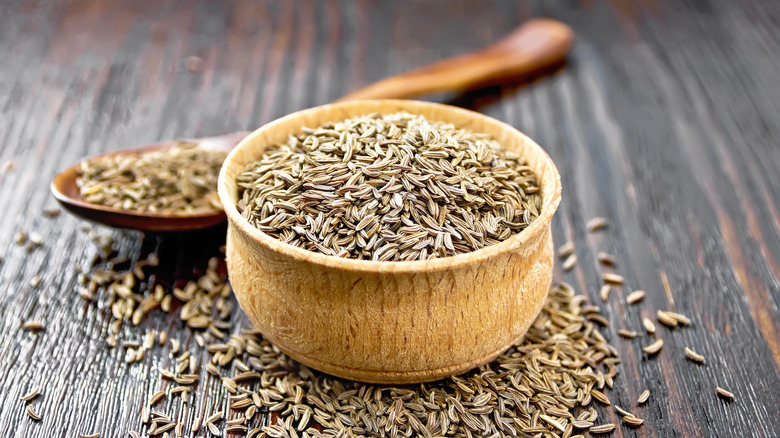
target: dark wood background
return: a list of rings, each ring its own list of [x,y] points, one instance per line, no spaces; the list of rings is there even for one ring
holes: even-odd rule
[[[597,305],[600,276],[595,254],[599,249],[613,253],[628,285],[602,309],[613,324],[606,331],[624,361],[611,398],[617,405],[632,406],[642,388],[652,389],[651,401],[636,411],[648,424],[635,430],[619,427],[615,437],[780,437],[780,7],[777,0],[559,1],[227,1],[5,1],[0,4],[0,173],[0,433],[8,437],[72,437],[96,430],[115,438],[140,425],[139,407],[159,385],[157,368],[170,359],[153,355],[129,367],[118,350],[104,347],[109,314],[77,297],[74,264],[84,265],[97,251],[75,217],[43,218],[41,209],[55,206],[47,185],[56,172],[83,157],[137,144],[183,136],[212,135],[253,128],[292,111],[324,103],[383,77],[489,44],[532,16],[556,17],[572,26],[578,40],[566,67],[532,82],[428,98],[471,108],[513,124],[543,145],[558,165],[564,184],[564,198],[553,224],[557,245],[573,238],[580,260],[573,271],[555,276],[571,283]],[[155,246],[178,272],[187,272],[217,250],[225,228],[188,236],[146,236],[95,227],[119,240],[121,251],[133,257]],[[693,318],[692,327],[673,331],[658,328],[667,345],[655,360],[641,352],[642,342],[618,340],[617,328],[641,329],[641,316],[652,316],[657,308],[679,311]],[[36,424],[27,418],[18,397],[37,382],[45,387],[35,406],[44,419]],[[190,335],[172,317],[156,312],[145,319],[143,328],[167,329],[183,340]],[[17,230],[42,234],[46,244],[30,253],[12,243]],[[200,384],[201,403],[219,406],[226,396],[216,383]],[[584,222],[598,214],[610,220],[608,231],[588,234]],[[649,297],[639,306],[625,306],[627,289],[645,289]],[[707,364],[699,367],[684,358],[684,345],[706,355]],[[21,330],[22,322],[31,319],[44,321],[47,329],[37,334]],[[187,71],[185,58],[199,55],[205,62],[201,72]],[[729,404],[715,396],[716,384],[737,393]],[[36,289],[29,282],[37,273],[43,279]],[[607,407],[602,416],[618,420]]]

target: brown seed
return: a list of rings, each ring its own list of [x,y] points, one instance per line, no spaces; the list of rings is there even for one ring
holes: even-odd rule
[[[643,348],[643,351],[648,354],[651,355],[657,354],[662,348],[663,346],[663,339],[658,339],[658,340],[651,344]]]
[[[590,434],[604,434],[612,432],[615,428],[615,425],[611,423],[607,423],[609,424],[598,425],[600,426],[594,426],[589,429]]]
[[[648,334],[654,334],[656,330],[655,326],[652,321],[648,318],[644,317],[642,321],[643,325],[646,330]]]
[[[223,415],[224,414],[220,411],[216,412],[207,418],[206,421],[208,423],[212,423],[222,419]]]
[[[644,299],[646,294],[643,290],[638,290],[629,294],[626,298],[627,303],[630,305],[636,304]]]
[[[44,327],[42,323],[38,321],[28,321],[24,323],[23,322],[22,329],[32,331],[36,331],[43,330]]]
[[[603,393],[600,391],[593,389],[590,393],[593,398],[606,405],[610,405],[611,403],[607,396]]]
[[[620,329],[622,330],[618,330],[618,335],[624,338],[628,339],[632,339],[637,337],[640,336],[640,333],[634,331],[624,330]]]
[[[156,404],[160,401],[165,397],[165,391],[161,390],[153,394],[150,399],[149,404],[150,405],[152,406]]]
[[[587,222],[587,227],[590,232],[597,231],[606,228],[607,224],[607,220],[602,217],[594,217]]]
[[[636,403],[640,405],[646,402],[649,398],[650,394],[650,391],[646,389],[640,395]]]
[[[614,266],[615,262],[615,259],[613,255],[603,252],[598,252],[597,255],[597,260],[601,263],[606,266]]]
[[[207,427],[211,433],[215,435],[219,435],[221,434],[219,428],[213,423],[209,423],[206,423]]]
[[[691,320],[684,315],[679,313],[668,311],[664,311],[665,315],[675,320],[679,323],[685,325],[689,325]]]
[[[565,258],[573,254],[575,249],[574,243],[573,241],[569,241],[559,247],[558,249],[558,253],[559,257],[564,258]]]
[[[657,320],[664,325],[671,328],[677,327],[678,321],[670,316],[664,311],[659,310],[656,312]]]
[[[577,258],[576,254],[572,254],[566,259],[562,265],[562,267],[564,271],[568,271],[572,269],[575,265],[577,260]]]
[[[41,389],[40,385],[36,385],[34,388],[22,396],[20,398],[21,401],[25,401],[28,402],[32,400],[39,395]]]
[[[84,434],[80,434],[79,437],[82,438],[99,438],[101,434],[98,432],[96,433]]]
[[[202,71],[204,66],[205,62],[201,57],[195,56],[190,56],[185,59],[185,66],[190,72],[197,73]]]
[[[618,274],[606,272],[602,274],[602,276],[603,280],[607,283],[617,284],[618,285],[623,284],[624,280],[624,278]]]
[[[47,209],[43,210],[43,215],[46,217],[51,218],[56,217],[60,215],[61,211],[59,208],[49,208],[51,209]]]
[[[705,359],[704,356],[697,353],[691,349],[687,347],[685,347],[685,353],[688,358],[693,361],[699,363],[703,363]]]
[[[34,411],[32,404],[28,404],[26,409],[26,413],[31,419],[35,421],[39,421],[41,420],[41,416]]]
[[[601,286],[599,293],[600,298],[604,303],[608,302],[609,297],[611,290],[611,285],[607,284],[605,284]]]
[[[25,232],[21,230],[20,230],[16,232],[14,239],[15,244],[20,246],[24,244],[27,240],[27,236]]]
[[[644,419],[639,418],[634,416],[635,415],[628,415],[623,417],[623,421],[629,426],[633,427],[637,427],[641,426],[644,422]]]
[[[730,400],[734,399],[734,394],[731,392],[718,386],[716,389],[717,394],[726,399]]]

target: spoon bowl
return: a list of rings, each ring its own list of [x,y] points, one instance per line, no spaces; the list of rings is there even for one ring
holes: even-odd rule
[[[81,196],[76,181],[80,164],[78,162],[56,175],[51,184],[51,190],[53,195],[64,209],[84,219],[117,228],[126,228],[152,232],[187,231],[208,228],[224,222],[226,218],[224,210],[210,210],[205,212],[181,213],[144,212],[115,208],[86,202]],[[238,132],[229,135],[181,140],[197,144],[202,148],[230,152],[249,132]],[[85,159],[91,160],[119,155],[133,155],[159,151],[171,148],[180,142],[176,140],[150,144],[103,154]]]

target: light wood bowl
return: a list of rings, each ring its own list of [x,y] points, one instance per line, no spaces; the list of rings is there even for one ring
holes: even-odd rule
[[[246,137],[227,157],[219,176],[219,195],[228,218],[227,265],[232,287],[243,310],[263,335],[288,355],[306,365],[337,376],[372,383],[412,383],[430,381],[454,375],[489,362],[521,338],[540,311],[551,283],[554,252],[550,224],[561,197],[560,177],[553,162],[540,146],[511,126],[481,114],[451,106],[407,100],[365,100],[331,104],[297,112],[267,124]],[[284,243],[256,229],[238,214],[236,177],[246,165],[258,159],[268,146],[282,142],[301,129],[370,113],[392,113],[401,111],[418,114],[434,121],[445,121],[474,132],[488,133],[508,149],[521,153],[539,178],[543,202],[540,216],[524,231],[499,244],[466,254],[427,261],[399,262],[379,262],[344,259],[308,251]]]

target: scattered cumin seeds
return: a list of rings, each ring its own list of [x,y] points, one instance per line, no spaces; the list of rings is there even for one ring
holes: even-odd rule
[[[621,329],[617,331],[618,335],[626,339],[632,339],[637,337],[640,336],[640,333],[633,331],[626,330],[622,329]]]
[[[605,424],[591,427],[588,431],[592,434],[604,434],[612,432],[615,428],[615,425],[612,423],[607,423],[609,424]]]
[[[601,275],[603,279],[606,283],[610,283],[619,285],[623,284],[624,280],[624,278],[618,274],[606,272]]]
[[[221,435],[219,428],[213,423],[209,423],[211,422],[207,423],[206,422],[207,427],[212,434],[217,435]]]
[[[41,420],[41,416],[35,412],[32,406],[32,404],[28,404],[26,409],[26,413],[31,419],[35,421],[39,421]]]
[[[648,400],[650,395],[650,391],[646,389],[640,394],[639,398],[638,396],[637,404],[641,404],[640,405],[644,403]]]
[[[32,321],[28,321],[24,323],[23,322],[22,329],[32,331],[38,331],[43,330],[44,326],[43,325],[40,321],[36,321],[34,320]]]
[[[87,434],[80,434],[79,437],[82,438],[99,438],[101,434],[98,431],[97,433]]]
[[[569,241],[559,247],[558,249],[558,253],[559,257],[564,258],[568,257],[569,256],[574,253],[575,248],[574,243],[573,241]]]
[[[658,340],[651,344],[643,348],[643,351],[648,354],[651,355],[657,354],[662,348],[663,346],[663,339],[658,339]]]
[[[21,402],[22,401],[26,401],[27,402],[32,400],[39,395],[39,394],[41,387],[40,385],[36,385],[34,388],[24,395],[20,397]]]
[[[645,317],[642,321],[643,325],[646,330],[648,334],[654,334],[656,331],[655,325],[653,323],[650,319]]]
[[[638,290],[629,294],[626,298],[628,304],[631,305],[635,304],[641,301],[645,298],[646,294],[643,290]]]
[[[601,300],[606,303],[608,301],[611,290],[611,285],[607,284],[605,284],[600,288],[599,295]]]
[[[688,347],[685,347],[685,353],[688,358],[693,361],[699,363],[703,363],[705,359],[704,356],[697,353]]]
[[[597,260],[601,263],[606,266],[614,266],[615,261],[615,257],[612,255],[605,252],[598,252],[597,255]]]
[[[607,227],[607,220],[603,217],[594,217],[587,222],[587,227],[590,232],[594,232],[603,229]]]
[[[577,258],[576,254],[572,254],[563,262],[562,267],[564,271],[568,271],[572,269],[575,265],[577,260]]]
[[[717,394],[726,399],[730,400],[734,399],[734,394],[731,392],[725,389],[718,386],[716,389]]]

